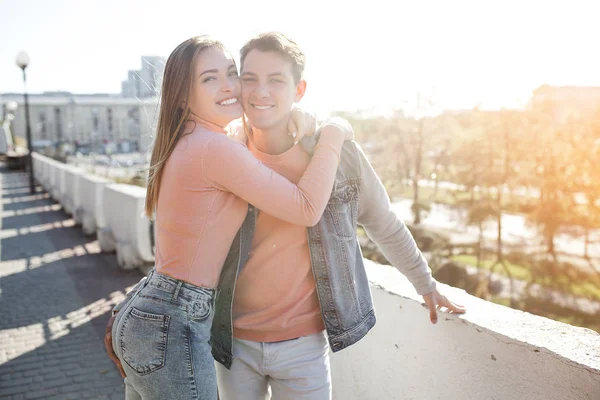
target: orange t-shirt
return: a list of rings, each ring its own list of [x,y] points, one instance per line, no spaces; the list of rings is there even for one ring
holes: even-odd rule
[[[284,221],[264,212],[258,212],[251,253],[237,280],[233,308],[234,337],[259,342],[270,342],[286,340],[319,332],[324,328],[311,265],[306,227]],[[271,155],[260,152],[250,141],[248,147],[257,159],[292,182],[298,182],[309,164],[310,158],[300,145],[296,145],[284,153],[277,155]]]

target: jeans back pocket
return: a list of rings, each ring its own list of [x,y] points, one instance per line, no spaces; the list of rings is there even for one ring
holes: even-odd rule
[[[166,351],[170,318],[169,316],[150,313],[131,307],[129,311],[124,317],[123,323],[120,334],[121,358],[125,363],[140,375],[144,375],[156,371],[164,366]]]

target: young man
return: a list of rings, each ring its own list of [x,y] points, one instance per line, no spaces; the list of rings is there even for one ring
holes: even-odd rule
[[[376,322],[369,286],[356,236],[357,223],[362,225],[393,265],[406,275],[430,307],[432,323],[436,322],[436,305],[440,304],[455,312],[465,311],[437,293],[430,270],[407,228],[391,209],[386,191],[357,143],[349,142],[344,147],[333,193],[322,219],[315,227],[307,228],[287,223],[250,207],[248,217],[240,232],[239,253],[232,248],[232,255],[241,256],[224,269],[213,328],[213,353],[216,359],[221,399],[265,399],[270,385],[274,399],[331,399],[331,378],[329,366],[329,347],[336,352],[360,340]],[[280,33],[267,33],[250,40],[241,50],[242,105],[252,128],[247,145],[256,158],[291,181],[298,182],[310,160],[311,138],[302,141],[306,148],[296,146],[287,134],[287,124],[293,104],[302,100],[307,84],[302,77],[306,58],[297,45]],[[233,319],[233,341],[230,323]],[[235,300],[231,308],[231,293]]]
[[[331,199],[319,224],[308,229],[278,220],[249,206],[247,217],[234,241],[221,275],[211,339],[218,371],[220,399],[265,399],[270,386],[274,399],[331,399],[331,376],[329,368],[329,348],[335,353],[359,341],[375,324],[374,309],[356,233],[357,224],[361,224],[393,265],[406,275],[429,307],[431,323],[437,323],[437,305],[455,312],[465,311],[437,292],[430,270],[407,228],[391,209],[388,197],[383,186],[357,143],[349,142],[344,147]],[[308,164],[316,138],[306,138],[299,147],[287,133],[287,124],[293,104],[302,100],[307,85],[302,76],[306,59],[297,45],[280,33],[265,33],[249,41],[241,50],[242,103],[252,128],[247,146],[259,160],[293,182],[297,182]]]

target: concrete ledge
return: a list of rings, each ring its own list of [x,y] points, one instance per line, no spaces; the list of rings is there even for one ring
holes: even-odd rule
[[[37,180],[48,192],[50,187],[51,181],[50,175],[51,175],[52,164],[53,160],[48,157],[42,155],[34,152],[33,155],[35,161],[36,159],[39,164],[40,165],[36,168],[34,164],[34,169],[37,169],[39,172],[39,176],[37,171],[34,171],[36,175]]]
[[[41,180],[40,182],[47,191],[50,185],[50,168],[51,168],[48,157],[40,156],[40,161],[42,164]]]
[[[140,268],[145,264],[154,263],[154,258],[150,241],[150,221],[144,215],[145,196],[146,190],[140,187],[122,184],[112,184],[105,187],[103,208],[106,218],[107,226],[113,234],[116,245],[118,263],[124,269]]]
[[[65,169],[63,185],[61,189],[62,195],[61,197],[63,206],[66,213],[74,216],[76,225],[82,222],[76,218],[75,210],[77,210],[81,205],[79,186],[79,179],[83,173],[80,169],[73,166],[67,165]]]
[[[43,156],[38,153],[33,152],[35,153],[32,154],[32,159],[34,172],[34,176],[35,180],[41,184],[42,184],[42,182],[43,170],[44,166],[42,158]]]
[[[104,210],[102,205],[103,201],[103,195],[104,187],[111,183],[106,179],[92,175],[82,174],[79,178],[80,206],[76,209],[77,219],[81,221],[84,234],[91,235],[106,227],[106,221],[104,217]],[[114,251],[114,247],[111,248],[109,240],[104,243],[103,251]]]
[[[572,326],[491,303],[469,295],[461,290],[440,284],[440,290],[454,301],[467,307],[469,312],[462,316],[442,314],[436,326],[431,324],[421,298],[403,275],[390,266],[382,266],[366,260],[368,276],[371,282],[378,323],[373,330],[359,343],[332,356],[334,399],[574,399],[600,399],[600,335],[590,330]]]
[[[64,171],[63,164],[54,160],[50,159],[48,160],[49,168],[49,186],[45,188],[55,200],[60,202],[60,184],[62,179],[62,175]]]

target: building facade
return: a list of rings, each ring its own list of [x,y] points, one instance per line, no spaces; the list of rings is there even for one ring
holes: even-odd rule
[[[157,120],[158,98],[125,98],[118,95],[104,94],[82,95],[61,92],[60,93],[29,94],[30,123],[33,146],[45,143],[69,143],[75,145],[92,145],[103,142],[112,142],[117,143],[127,141],[141,151],[146,151],[151,144],[154,130]],[[24,98],[22,94],[9,94],[0,94],[0,104],[4,110],[9,101],[16,101],[18,105],[12,124],[12,131],[15,137],[26,137]]]

